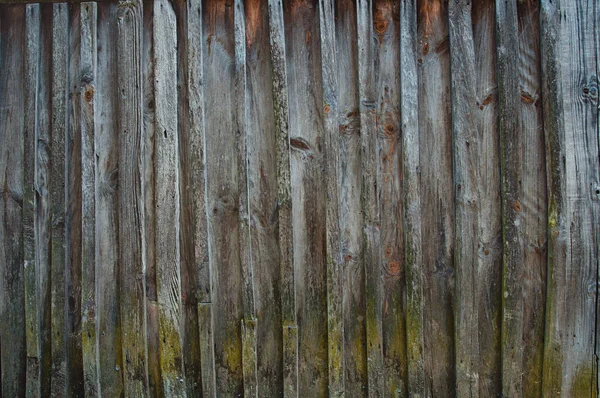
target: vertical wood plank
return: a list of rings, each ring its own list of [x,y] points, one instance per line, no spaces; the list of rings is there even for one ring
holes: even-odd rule
[[[300,0],[285,5],[285,24],[287,66],[289,89],[289,124],[292,201],[293,255],[296,309],[298,328],[298,396],[317,396],[326,394],[328,385],[327,317],[325,309],[327,304],[326,231],[325,183],[322,171],[326,164],[323,152],[325,136],[323,118],[323,97],[320,59],[318,1]]]
[[[455,243],[456,285],[455,316],[456,371],[457,393],[487,396],[498,394],[500,390],[500,323],[501,301],[500,297],[501,259],[500,186],[497,127],[495,67],[494,12],[492,2],[469,3],[454,1],[449,4],[451,59],[453,77],[452,94],[452,108],[454,141],[455,225],[456,239]]]
[[[51,345],[52,327],[50,267],[51,241],[50,177],[51,125],[51,91],[50,86],[51,76],[52,32],[53,6],[49,5],[40,6],[41,12],[39,77],[38,82],[38,125],[35,136],[35,172],[34,181],[36,194],[34,204],[34,215],[36,262],[36,294],[38,301],[37,313],[39,361],[39,373],[41,396],[50,396],[51,383],[52,349]]]
[[[598,18],[597,4],[593,1],[573,2],[541,2],[542,85],[544,125],[547,153],[548,203],[548,274],[542,396],[597,396],[597,362],[593,357],[595,338],[598,268],[598,226],[596,221],[600,216],[600,202],[598,194],[598,180],[600,182],[598,120],[597,34]]]
[[[124,388],[125,396],[146,394],[148,384],[147,367],[144,261],[142,242],[144,238],[142,228],[144,216],[144,201],[141,183],[141,168],[143,164],[141,142],[143,138],[142,87],[141,53],[142,49],[141,31],[142,21],[142,4],[138,1],[133,2],[120,2],[117,8],[117,97],[117,106],[119,144],[119,159],[118,174],[119,220],[120,306]],[[115,371],[122,371],[116,367]]]
[[[26,386],[26,338],[24,272],[23,206],[24,202],[24,124],[25,98],[24,93],[25,41],[25,5],[10,5],[0,7],[0,65],[3,71],[0,81],[0,139],[2,146],[0,154],[0,307],[1,385],[2,395],[9,397],[24,397]]]
[[[451,396],[455,394],[453,303],[454,281],[454,266],[453,261],[454,239],[453,221],[454,217],[454,195],[453,190],[450,73],[450,58],[448,30],[447,3],[441,0],[420,0],[418,14],[418,36],[419,128],[421,159],[422,248],[424,280],[423,288],[425,305],[424,316],[424,364],[426,378],[426,395],[431,396]]]
[[[359,103],[361,134],[361,207],[363,215],[363,231],[364,247],[363,258],[365,270],[367,367],[368,379],[368,396],[373,397],[385,395],[385,384],[383,342],[383,280],[381,247],[380,218],[381,209],[380,194],[381,188],[378,184],[379,171],[379,162],[377,161],[378,143],[376,125],[376,112],[374,71],[373,26],[373,9],[371,0],[358,0],[357,6],[358,67]],[[403,344],[400,339],[399,344]]]
[[[246,23],[246,34],[243,42],[246,47],[246,126],[248,166],[248,202],[250,209],[250,221],[251,253],[254,289],[254,313],[256,317],[257,390],[259,396],[278,396],[282,395],[283,377],[280,256],[278,242],[277,161],[277,133],[274,106],[273,83],[274,73],[271,66],[269,35],[269,9],[260,1],[255,0],[245,2]]]
[[[36,193],[35,184],[36,131],[38,127],[38,82],[40,70],[40,8],[38,4],[26,5],[25,41],[24,112],[24,171],[23,216],[24,251],[25,312],[27,356],[26,397],[41,397],[39,373],[40,358],[39,353],[39,338],[40,330],[37,322],[38,300],[36,292],[36,256],[35,233],[35,197]]]
[[[156,222],[155,226],[156,275],[159,322],[161,373],[164,395],[178,397],[186,395],[183,380],[184,373],[180,329],[182,317],[181,291],[179,224],[180,217],[178,129],[177,68],[177,30],[175,14],[170,1],[154,1],[153,45],[154,49],[155,109],[155,184],[156,188],[155,205]]]
[[[203,17],[204,39],[206,43],[204,59],[206,127],[207,202],[211,279],[211,288],[213,308],[213,330],[216,382],[215,386],[216,396],[243,394],[242,348],[240,322],[243,316],[243,285],[239,251],[240,247],[239,202],[240,189],[238,178],[235,102],[235,54],[234,9],[227,1],[208,1],[203,4]]]
[[[324,147],[325,167],[326,211],[326,240],[327,291],[328,360],[329,390],[329,397],[344,397],[345,389],[344,385],[345,375],[344,340],[342,295],[343,279],[340,234],[340,207],[339,150],[337,85],[335,7],[333,2],[326,0],[319,0],[319,16],[322,81],[323,93],[323,114],[325,133]]]
[[[52,324],[51,333],[52,360],[51,371],[51,395],[56,397],[66,395],[68,391],[67,350],[66,297],[66,285],[65,273],[67,265],[67,254],[66,250],[68,242],[65,222],[67,181],[65,161],[66,153],[66,136],[68,125],[67,98],[68,80],[69,34],[69,9],[66,3],[53,4],[52,35],[51,102],[51,139],[50,162],[50,196],[51,240],[51,273],[50,277],[51,291],[51,320]]]
[[[99,396],[119,396],[124,394],[124,371],[119,298],[120,291],[119,282],[121,274],[119,268],[120,255],[119,218],[119,124],[119,105],[121,101],[119,96],[117,71],[114,66],[117,62],[117,28],[117,4],[113,3],[97,4],[98,14],[97,39],[97,73],[98,79],[95,86],[95,111],[96,129],[94,135],[95,179],[95,247],[96,269],[95,273],[96,305],[96,334],[98,350]]]
[[[96,331],[96,250],[95,241],[96,235],[95,208],[95,132],[96,128],[95,117],[95,94],[97,55],[97,8],[96,3],[82,3],[80,10],[81,23],[79,85],[80,95],[78,104],[81,108],[80,120],[81,138],[81,182],[82,186],[81,207],[81,220],[82,238],[81,261],[81,338],[85,395],[92,397],[99,396],[99,361]]]
[[[281,0],[269,0],[269,28],[270,52],[273,71],[273,104],[276,133],[277,179],[277,206],[279,258],[281,281],[281,301],[283,340],[283,396],[288,397],[296,397],[298,393],[298,341],[296,312],[295,279],[293,260],[294,254],[292,224],[292,197],[290,151],[289,124],[289,108],[287,70],[287,62],[283,5]]]
[[[417,0],[400,2],[400,100],[402,147],[402,176],[406,288],[406,324],[408,383],[408,394],[412,397],[425,397],[424,350],[424,317],[422,243],[421,182],[419,136],[419,102],[418,97],[419,77],[417,63]]]
[[[344,345],[343,349],[345,372],[344,390],[348,396],[366,396],[367,392],[366,324],[355,320],[365,318],[365,269],[363,259],[363,224],[361,204],[361,146],[358,81],[358,63],[356,9],[356,2],[352,0],[336,1],[336,62],[338,102],[337,127],[340,141],[339,145],[340,179],[340,201],[341,205],[340,216],[341,246],[343,258],[343,313]]]

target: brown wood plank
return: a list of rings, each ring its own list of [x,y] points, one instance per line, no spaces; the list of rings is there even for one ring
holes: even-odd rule
[[[400,109],[401,115],[402,179],[404,226],[404,232],[406,296],[406,331],[407,347],[408,395],[420,397],[425,396],[424,350],[424,314],[423,281],[422,233],[420,152],[419,141],[419,85],[417,39],[417,0],[412,0],[400,3]]]
[[[118,189],[119,179],[119,150],[118,103],[119,105],[117,71],[114,66],[117,61],[117,4],[98,4],[97,49],[97,79],[94,92],[96,128],[94,136],[95,176],[95,231],[96,259],[95,286],[97,294],[96,299],[96,334],[98,350],[99,395],[112,397],[123,395],[123,379],[124,371],[120,315],[119,286],[120,273],[119,268],[119,193]]]
[[[35,219],[35,179],[36,133],[39,115],[37,111],[38,95],[38,81],[40,68],[40,5],[26,5],[25,38],[25,45],[24,108],[25,127],[24,138],[24,177],[23,210],[24,256],[25,304],[27,357],[26,397],[41,397],[39,373],[40,358],[39,353],[39,326],[37,321],[38,303],[36,288],[37,273],[36,268]]]
[[[142,4],[138,1],[119,2],[116,15],[117,25],[117,99],[117,108],[119,143],[118,187],[119,218],[120,311],[123,366],[124,392],[126,396],[146,394],[148,388],[145,319],[145,294],[143,242],[144,238],[142,227],[144,214],[144,201],[141,183],[141,168],[144,164],[142,156],[143,123],[142,104],[142,69],[141,64],[142,38],[141,34],[142,20]],[[117,364],[115,371],[121,371]]]
[[[584,396],[597,397],[597,360],[594,356],[599,248],[598,220],[600,216],[600,203],[598,195],[600,177],[599,156],[597,76],[597,39],[598,9],[595,1],[567,2],[542,1],[541,10],[542,100],[547,153],[548,203],[548,274],[542,395],[551,397]]]
[[[284,9],[287,67],[289,90],[289,124],[292,201],[293,256],[298,344],[298,396],[320,396],[328,392],[327,310],[326,215],[326,187],[322,172],[325,166],[323,150],[326,139],[323,120],[323,99],[320,57],[318,2],[310,0],[286,3]]]
[[[334,3],[328,0],[319,0],[319,16],[323,97],[323,114],[325,130],[325,137],[323,150],[326,164],[325,168],[326,206],[326,222],[327,296],[329,397],[343,397],[345,390],[344,384],[345,378],[345,360],[343,350],[344,344],[343,311],[343,273],[340,234],[340,207],[339,148],[337,83],[335,10]]]
[[[454,242],[453,220],[454,216],[454,203],[452,161],[452,144],[450,92],[450,57],[448,31],[447,3],[441,0],[423,0],[419,2],[418,21],[418,37],[419,119],[421,162],[422,234],[424,283],[423,287],[425,307],[424,312],[424,362],[427,396],[453,396],[455,392],[454,361],[454,333],[452,305],[454,286],[453,248]]]
[[[203,4],[203,22],[205,47],[204,51],[205,113],[207,117],[205,121],[206,130],[207,204],[210,257],[212,302],[215,369],[215,390],[217,395],[230,395],[243,394],[242,350],[240,321],[243,316],[242,276],[239,251],[240,247],[239,202],[239,193],[237,155],[235,101],[235,52],[234,9],[227,1],[208,1]]]
[[[53,4],[52,32],[51,103],[50,183],[51,255],[50,263],[51,269],[50,281],[51,289],[51,320],[52,324],[51,333],[52,360],[51,369],[51,396],[63,396],[68,393],[67,342],[67,324],[65,295],[67,282],[65,272],[67,265],[67,248],[69,237],[66,233],[65,216],[67,208],[66,198],[67,180],[65,163],[66,159],[65,143],[68,125],[67,95],[68,83],[69,25],[69,12],[68,5],[64,3]]]
[[[356,10],[356,3],[352,0],[336,1],[336,62],[338,103],[337,120],[337,128],[339,136],[340,188],[340,213],[341,247],[343,258],[343,312],[344,344],[343,349],[345,372],[344,390],[348,396],[365,396],[367,392],[366,330],[364,322],[357,322],[356,319],[365,319],[365,269],[363,259],[363,235],[361,205],[361,158],[358,80],[358,64]]]
[[[81,162],[81,220],[82,238],[81,261],[81,331],[82,362],[84,379],[85,395],[92,397],[99,396],[99,361],[96,330],[96,256],[95,187],[95,134],[96,128],[95,109],[95,94],[97,55],[97,3],[82,3],[80,10],[81,25],[80,30],[80,66],[78,78],[79,104],[75,103],[74,107],[80,106]]]
[[[1,388],[3,397],[24,397],[26,388],[26,336],[24,274],[24,235],[23,208],[24,194],[25,90],[24,83],[26,6],[1,6],[0,11],[0,66],[3,71],[0,81],[0,141],[2,145],[0,153],[0,304]]]

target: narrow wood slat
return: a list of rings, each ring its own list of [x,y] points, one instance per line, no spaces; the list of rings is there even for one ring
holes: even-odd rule
[[[80,10],[81,26],[79,85],[80,95],[78,104],[81,108],[80,120],[81,138],[81,182],[82,186],[81,209],[82,248],[81,259],[82,272],[81,277],[81,338],[85,395],[90,397],[99,396],[99,361],[96,331],[96,281],[95,212],[95,176],[96,172],[95,163],[95,92],[97,56],[97,8],[96,3],[82,3]]]
[[[94,135],[95,175],[95,250],[96,268],[95,275],[96,303],[96,330],[99,385],[98,396],[119,396],[124,394],[124,371],[120,315],[119,286],[120,275],[119,266],[120,259],[119,212],[119,159],[120,151],[119,116],[121,99],[119,95],[117,70],[114,66],[117,62],[118,47],[117,38],[117,4],[97,4],[98,19],[97,24],[97,77],[94,96],[95,100],[94,116],[96,127]]]
[[[408,386],[407,390],[410,396],[425,397],[424,348],[424,336],[426,332],[424,325],[423,269],[422,242],[421,183],[419,136],[419,78],[417,62],[417,1],[413,0],[400,3],[400,89],[402,145],[402,178],[404,225],[405,269],[406,275],[406,293],[407,297],[406,310]]]
[[[51,232],[50,276],[51,294],[51,347],[52,351],[51,376],[51,396],[63,396],[69,392],[67,360],[67,323],[65,295],[66,287],[65,271],[67,264],[67,246],[70,238],[66,235],[65,214],[67,209],[66,196],[67,185],[66,166],[66,148],[65,143],[68,125],[67,95],[68,83],[69,27],[69,12],[68,5],[64,3],[53,4],[52,32],[51,77],[51,133],[50,156],[50,187],[49,192]]]
[[[0,11],[0,66],[3,72],[0,81],[0,139],[2,146],[0,153],[0,305],[1,386],[2,395],[9,397],[25,396],[26,382],[26,336],[24,274],[24,222],[23,218],[24,182],[25,98],[24,76],[25,54],[25,36],[26,10],[24,5],[16,6],[1,6]]]
[[[141,50],[142,4],[138,1],[132,2],[119,2],[117,9],[117,93],[117,106],[119,145],[118,185],[119,223],[120,303],[124,390],[126,396],[146,394],[148,385],[145,322],[145,294],[143,242],[144,197],[141,182],[141,167],[143,163],[141,143],[143,135]],[[114,371],[121,371],[117,364]]]
[[[278,245],[277,162],[277,134],[274,107],[273,84],[273,73],[271,65],[269,34],[269,10],[261,0],[245,1],[245,18],[246,34],[243,40],[246,50],[246,123],[245,127],[248,165],[248,203],[250,210],[250,227],[254,306],[254,312],[256,319],[256,377],[258,397],[282,395],[283,380],[280,254]]]
[[[357,322],[356,319],[365,319],[365,271],[363,255],[363,224],[361,204],[361,144],[358,81],[358,64],[356,10],[356,2],[352,0],[336,1],[335,14],[337,18],[335,25],[336,35],[336,43],[337,103],[337,130],[339,135],[340,189],[340,217],[341,247],[343,258],[343,285],[342,289],[344,345],[343,349],[345,373],[344,389],[347,396],[367,396],[367,367],[365,322]]]
[[[454,334],[453,317],[454,268],[453,257],[454,235],[454,194],[453,190],[450,73],[450,54],[448,32],[447,3],[441,0],[424,0],[419,2],[417,29],[419,96],[419,136],[421,156],[421,195],[422,221],[423,289],[425,306],[424,313],[424,365],[426,377],[426,394],[431,397],[455,395]]]
[[[277,134],[276,143],[277,169],[277,206],[279,249],[279,258],[281,281],[281,301],[283,340],[283,396],[288,397],[296,397],[298,393],[298,341],[296,311],[295,280],[293,260],[294,255],[292,225],[292,197],[290,151],[289,130],[289,108],[287,70],[287,63],[283,6],[281,0],[269,0],[268,4],[269,12],[269,27],[270,53],[273,71],[273,104],[276,130]]]
[[[592,1],[572,2],[543,0],[541,6],[542,97],[546,148],[548,195],[548,274],[542,396],[597,396],[597,360],[594,356],[596,318],[599,242],[598,225],[596,221],[600,216],[599,183],[600,179],[598,121],[597,39],[598,11],[597,4]]]
[[[216,381],[215,386],[216,396],[243,395],[242,347],[240,321],[243,316],[243,284],[239,250],[240,243],[239,204],[240,187],[238,177],[235,103],[235,23],[234,8],[224,1],[206,2],[203,15],[204,41],[204,66],[206,130],[207,204],[211,278],[211,299],[212,305],[215,372]]]
[[[26,397],[41,397],[39,373],[40,358],[39,353],[39,326],[37,321],[38,301],[36,290],[37,273],[36,268],[35,219],[35,201],[36,191],[34,182],[35,180],[36,132],[38,124],[38,83],[40,68],[40,7],[36,4],[26,6],[25,37],[24,96],[24,117],[25,121],[24,142],[24,176],[23,211],[25,310],[27,356]]]
[[[380,193],[381,187],[378,183],[379,171],[379,164],[377,160],[378,146],[376,123],[376,106],[375,97],[376,93],[374,77],[373,20],[373,9],[371,0],[358,0],[357,5],[357,19],[359,106],[361,133],[361,206],[363,217],[364,260],[366,292],[366,330],[368,393],[370,397],[385,395],[384,355],[383,350],[383,274],[381,268],[382,260],[380,227],[381,223],[380,214],[381,210]],[[401,339],[398,344],[403,344]]]
[[[37,315],[38,333],[40,396],[50,396],[51,380],[51,366],[52,362],[51,353],[52,322],[51,301],[52,294],[50,280],[51,271],[50,267],[51,233],[50,186],[50,158],[51,144],[50,139],[51,91],[50,87],[51,75],[52,31],[53,5],[41,6],[40,49],[37,103],[38,121],[38,127],[35,134],[35,172],[34,181],[36,194],[34,204],[34,216],[36,259],[36,295],[38,300]]]
[[[285,6],[284,12],[289,91],[289,124],[292,201],[293,256],[298,344],[298,396],[320,396],[328,392],[327,311],[327,271],[326,248],[326,209],[325,200],[327,193],[322,171],[326,165],[323,150],[326,139],[323,120],[323,96],[321,75],[319,21],[317,1],[307,0]]]
[[[319,16],[321,55],[321,67],[323,94],[323,115],[325,127],[324,151],[325,163],[326,216],[327,310],[328,334],[328,357],[329,397],[344,397],[345,366],[344,349],[343,309],[342,300],[343,274],[340,235],[340,194],[339,161],[338,110],[337,84],[335,11],[334,3],[328,0],[319,0]]]

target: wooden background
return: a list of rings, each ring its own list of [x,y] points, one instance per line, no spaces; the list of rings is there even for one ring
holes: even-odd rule
[[[4,397],[141,396],[432,397],[596,397],[598,393],[598,276],[600,252],[600,181],[598,83],[600,64],[600,3],[595,0],[301,0],[132,0],[119,2],[0,5],[0,346],[1,388]]]

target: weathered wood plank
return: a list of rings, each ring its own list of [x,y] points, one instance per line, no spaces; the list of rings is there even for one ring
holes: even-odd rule
[[[99,396],[99,362],[96,327],[96,256],[95,187],[96,183],[95,178],[96,171],[95,162],[95,135],[96,127],[95,110],[95,93],[97,62],[97,3],[82,3],[80,10],[81,27],[80,50],[80,64],[78,80],[79,104],[74,104],[81,107],[80,121],[81,137],[81,222],[82,238],[81,261],[81,339],[85,395],[92,397]]]
[[[204,59],[206,130],[207,202],[210,260],[212,283],[211,288],[213,308],[213,328],[216,384],[215,388],[217,396],[243,394],[242,344],[240,322],[243,316],[243,297],[242,276],[239,252],[240,248],[239,201],[240,190],[238,178],[235,102],[235,53],[234,10],[227,1],[207,1],[203,6],[203,22],[205,47],[203,61]]]
[[[27,355],[26,386],[26,397],[41,397],[39,373],[40,358],[39,353],[39,336],[40,330],[37,321],[38,301],[36,291],[36,274],[35,215],[35,179],[36,131],[38,127],[38,83],[40,68],[40,5],[26,5],[25,37],[24,96],[24,168],[23,217],[24,251],[25,314]]]
[[[67,265],[67,247],[70,238],[66,233],[65,213],[67,209],[66,194],[67,186],[66,165],[66,137],[68,125],[67,99],[68,79],[69,31],[69,9],[66,3],[53,4],[52,32],[51,103],[50,183],[49,193],[51,228],[51,257],[50,261],[51,271],[50,279],[51,289],[51,320],[52,324],[51,333],[52,360],[51,369],[51,395],[58,397],[67,395],[68,391],[67,342],[66,294],[66,282],[65,273]]]
[[[365,323],[355,321],[359,319],[365,319],[365,269],[363,261],[363,222],[361,210],[361,158],[358,80],[358,64],[356,10],[356,3],[352,0],[336,1],[336,60],[338,109],[337,118],[337,130],[339,135],[340,189],[340,217],[341,247],[343,258],[343,313],[344,345],[343,349],[345,372],[344,390],[347,396],[365,396],[367,392],[367,377],[366,338]]]
[[[600,203],[598,195],[598,181],[600,181],[598,129],[598,86],[596,49],[598,16],[597,4],[592,1],[571,2],[541,1],[542,98],[547,154],[548,201],[548,276],[543,374],[543,396],[597,396],[597,359],[593,358],[595,338],[599,239],[597,220],[600,216]]]
[[[51,111],[51,91],[50,87],[51,77],[52,29],[53,9],[51,5],[41,6],[40,49],[37,103],[38,125],[35,135],[35,171],[34,182],[35,186],[34,217],[36,258],[36,294],[38,301],[37,311],[39,367],[40,393],[42,397],[50,396],[51,380],[51,338],[52,336],[50,267],[51,231],[50,188],[50,154],[51,148],[50,135],[51,123],[50,119]]]
[[[455,204],[455,260],[456,268],[455,333],[457,393],[461,395],[486,396],[495,395],[500,392],[500,326],[501,300],[500,296],[501,258],[500,186],[496,99],[494,13],[493,3],[488,1],[470,4],[462,1],[454,1],[449,3],[451,59],[453,77],[452,92]]]
[[[81,323],[81,316],[82,288],[81,284],[82,268],[82,149],[81,121],[80,62],[81,22],[80,5],[69,5],[67,84],[67,130],[65,134],[65,159],[66,173],[65,216],[66,252],[67,256],[64,272],[65,276],[65,328],[67,391],[68,396],[84,396],[84,380],[82,350]]]
[[[408,379],[406,305],[406,259],[404,237],[403,162],[402,156],[401,115],[401,75],[400,53],[401,33],[400,29],[407,26],[401,26],[399,3],[388,0],[378,0],[374,2],[372,51],[374,63],[375,103],[375,130],[373,134],[376,141],[374,148],[376,161],[371,165],[379,198],[379,258],[381,262],[377,269],[381,273],[383,282],[382,288],[381,307],[376,311],[381,311],[385,395],[406,395]],[[372,299],[367,295],[367,303]],[[408,25],[407,20],[401,25]]]
[[[544,310],[546,294],[547,236],[547,202],[545,149],[541,97],[540,29],[539,18],[540,3],[534,0],[517,2],[519,27],[519,62],[518,66],[519,84],[520,127],[523,137],[523,170],[522,179],[523,199],[521,206],[523,217],[523,236],[524,240],[523,277],[523,344],[524,348],[522,370],[527,377],[523,378],[522,395],[529,397],[540,397],[542,390],[542,375],[544,331]]]
[[[424,283],[423,287],[425,307],[424,314],[424,362],[427,396],[453,396],[455,391],[453,309],[454,275],[453,256],[454,234],[453,226],[454,204],[452,161],[452,142],[450,92],[450,57],[448,33],[447,3],[441,0],[423,0],[419,2],[418,21],[418,36],[419,122],[420,150],[423,155],[420,163],[421,179],[422,231]]]
[[[246,33],[244,41],[246,48],[246,126],[248,166],[248,201],[250,208],[250,221],[251,253],[254,289],[254,313],[256,317],[257,383],[258,396],[278,396],[282,395],[283,379],[280,255],[278,244],[277,163],[277,133],[274,107],[273,84],[273,72],[271,66],[269,34],[268,8],[263,6],[263,2],[255,0],[245,2],[246,23]]]
[[[138,1],[122,1],[117,8],[117,93],[117,106],[119,146],[118,185],[119,223],[120,303],[124,390],[126,396],[137,396],[146,394],[148,385],[147,368],[147,356],[145,324],[145,290],[143,240],[144,201],[141,183],[141,168],[144,164],[141,142],[143,138],[142,87],[142,69],[141,64],[142,38],[141,34],[142,20],[142,4]]]
[[[283,5],[281,0],[269,0],[268,4],[269,12],[269,30],[270,52],[273,75],[273,109],[275,121],[276,139],[277,175],[277,211],[279,258],[281,281],[281,309],[283,336],[282,346],[283,372],[283,396],[288,397],[296,397],[298,393],[298,352],[296,308],[296,299],[294,287],[295,281],[293,258],[294,254],[292,224],[292,197],[290,151],[289,126],[289,108],[287,70],[287,62]]]
[[[176,17],[171,3],[165,0],[154,1],[153,46],[154,50],[155,112],[155,215],[156,219],[155,230],[156,275],[160,345],[160,361],[164,395],[177,397],[186,396],[185,386],[182,382],[184,374],[180,329],[182,320],[181,281],[180,269],[181,265],[179,233],[180,211],[179,172],[179,146],[177,82],[177,34]]]
[[[344,284],[341,250],[340,231],[340,207],[339,146],[337,82],[336,47],[335,10],[334,3],[328,0],[319,0],[319,16],[323,97],[323,115],[325,130],[325,137],[323,150],[325,158],[325,185],[327,194],[326,201],[326,225],[327,297],[328,349],[329,397],[344,397],[345,366],[344,349],[343,307],[342,303],[343,295],[342,288]]]
[[[120,256],[119,217],[119,124],[119,98],[117,69],[113,66],[117,63],[117,4],[97,4],[98,13],[97,40],[97,79],[95,87],[95,110],[94,114],[96,126],[94,137],[95,177],[95,246],[96,269],[95,273],[96,303],[96,334],[98,350],[99,395],[111,397],[123,395],[124,384],[123,378],[124,372],[120,314],[119,289],[120,272],[119,267]]]
[[[298,396],[321,396],[328,392],[327,306],[326,214],[325,198],[327,193],[322,171],[326,165],[323,150],[326,139],[323,120],[323,97],[320,58],[318,1],[302,0],[285,5],[284,17],[285,21],[287,67],[289,88],[289,133],[291,149],[290,162],[291,166],[293,253],[296,311],[298,325]]]
[[[425,397],[424,354],[424,318],[422,241],[421,182],[419,136],[419,78],[417,62],[417,0],[400,2],[400,94],[402,165],[402,177],[404,232],[406,296],[406,324],[408,383],[408,394],[413,397]]]
[[[363,258],[365,270],[366,298],[366,329],[368,392],[370,397],[386,395],[383,344],[383,314],[384,276],[382,268],[381,231],[381,202],[380,167],[378,158],[379,141],[377,137],[377,113],[374,62],[375,62],[373,9],[371,0],[358,0],[357,5],[357,23],[359,104],[361,135],[361,207],[363,215],[363,231],[364,247]],[[398,345],[403,345],[402,337],[397,340]],[[398,308],[392,303],[394,311]],[[397,263],[398,272],[401,266]],[[394,317],[400,321],[402,317]]]
[[[3,72],[0,81],[0,141],[3,145],[0,154],[0,323],[1,390],[4,397],[24,397],[26,390],[26,360],[27,356],[26,337],[24,276],[24,222],[23,217],[25,120],[24,115],[25,107],[24,85],[26,8],[22,5],[15,6],[1,6],[0,11],[0,67]]]

